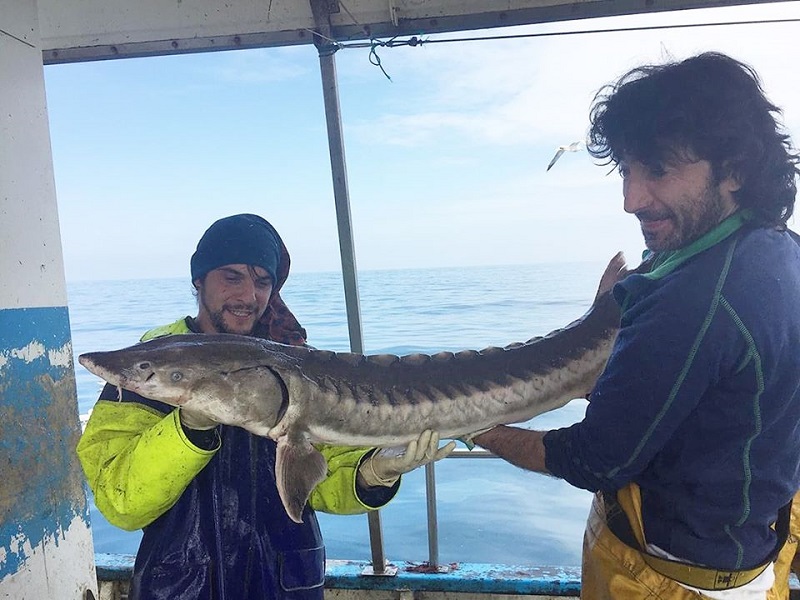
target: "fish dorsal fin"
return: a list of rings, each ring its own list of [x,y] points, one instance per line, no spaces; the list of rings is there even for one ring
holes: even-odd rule
[[[327,475],[327,464],[325,458],[311,443],[304,439],[291,439],[287,436],[282,436],[277,443],[276,466],[276,482],[280,498],[289,517],[294,521],[298,523],[302,522],[302,513],[311,492]]]

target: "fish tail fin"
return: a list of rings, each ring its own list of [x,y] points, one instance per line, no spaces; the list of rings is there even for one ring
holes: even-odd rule
[[[282,436],[278,441],[276,459],[276,481],[279,494],[288,515],[293,521],[298,523],[302,522],[302,512],[312,491],[327,475],[327,463],[322,454],[309,442],[305,440],[290,439],[289,436]]]

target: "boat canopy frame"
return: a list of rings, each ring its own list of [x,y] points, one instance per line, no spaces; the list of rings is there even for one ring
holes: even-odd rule
[[[309,44],[315,44],[319,55],[350,346],[352,352],[364,353],[356,259],[335,58],[340,44],[349,42],[615,16],[774,2],[787,0],[349,0],[228,0],[223,5],[215,0],[165,2],[161,0],[80,0],[37,0],[43,65],[127,58]],[[438,568],[438,552],[434,465],[426,465],[428,522],[429,567]],[[372,564],[364,574],[393,575],[384,556],[379,510],[368,514]],[[3,32],[27,44],[26,32]]]

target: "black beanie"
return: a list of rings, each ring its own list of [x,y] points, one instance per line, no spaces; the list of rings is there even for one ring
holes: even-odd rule
[[[276,230],[262,217],[252,214],[238,214],[218,220],[211,225],[202,236],[190,261],[192,282],[201,278],[209,272],[222,266],[233,264],[242,264],[262,267],[268,272],[274,286],[277,281],[276,275],[281,255],[282,242]]]

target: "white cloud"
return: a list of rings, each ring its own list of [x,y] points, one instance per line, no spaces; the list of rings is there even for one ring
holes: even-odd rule
[[[713,26],[682,29],[665,29],[604,34],[579,34],[556,37],[436,44],[408,49],[384,49],[384,62],[396,84],[378,85],[402,87],[402,107],[390,102],[387,110],[373,117],[357,116],[349,128],[363,143],[374,142],[421,146],[448,133],[491,145],[529,144],[556,139],[563,143],[582,138],[588,126],[588,109],[596,91],[629,69],[643,63],[683,58],[696,52],[714,50],[726,52],[754,66],[762,76],[768,92],[778,104],[786,105],[787,122],[797,124],[800,111],[788,107],[800,93],[800,81],[786,70],[786,61],[795,43],[795,23],[779,25]],[[782,5],[677,12],[666,17],[653,15],[515,28],[510,33],[586,28],[599,29],[644,26],[652,23],[675,22],[720,21],[800,15],[799,3],[778,3]],[[475,36],[496,36],[508,33],[500,30],[477,32]]]

